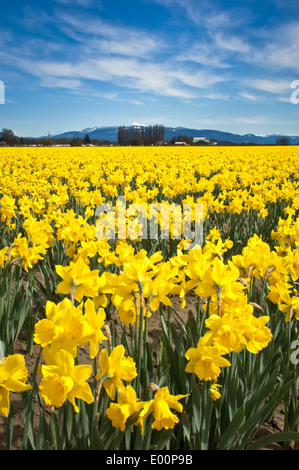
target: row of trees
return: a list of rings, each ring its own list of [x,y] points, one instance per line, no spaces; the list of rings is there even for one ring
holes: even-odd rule
[[[163,125],[157,125],[143,126],[136,125],[128,126],[120,126],[118,129],[118,141],[119,145],[123,146],[132,145],[155,145],[159,142],[164,142],[165,136],[165,129]]]
[[[87,133],[84,138],[75,137],[71,139],[67,138],[59,138],[53,139],[50,137],[39,139],[40,138],[20,137],[16,136],[12,130],[5,128],[4,127],[0,133],[0,145],[17,146],[53,146],[57,145],[66,146],[73,146],[92,145],[96,146],[111,145],[113,144],[108,140],[91,139]]]

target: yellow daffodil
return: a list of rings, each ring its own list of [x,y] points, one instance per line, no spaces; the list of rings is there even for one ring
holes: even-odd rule
[[[92,392],[87,382],[92,372],[92,365],[76,365],[73,356],[66,351],[61,350],[53,354],[45,354],[45,358],[49,362],[41,366],[42,381],[39,386],[40,393],[46,404],[58,408],[62,406],[67,398],[73,406],[75,412],[78,413],[79,409],[74,399],[81,399],[90,404],[94,401]]]
[[[79,340],[82,346],[90,342],[90,355],[92,359],[97,355],[99,346],[104,340],[107,340],[107,337],[103,334],[102,329],[105,323],[106,315],[104,309],[100,308],[97,312],[93,302],[91,299],[87,299],[84,305],[84,314],[82,318],[83,329],[82,330],[82,339]]]
[[[8,416],[10,407],[9,396],[9,392],[23,392],[31,388],[30,384],[25,384],[28,376],[28,371],[25,365],[25,360],[23,356],[19,354],[15,354],[4,358],[0,362],[0,413],[6,417]]]
[[[35,343],[40,344],[42,348],[49,346],[53,352],[62,349],[68,351],[75,358],[77,354],[77,347],[83,339],[84,331],[84,321],[81,307],[75,308],[70,300],[67,298],[58,304],[48,301],[46,305],[46,318],[42,319],[36,323],[35,327],[34,338]]]
[[[218,387],[223,387],[220,385],[215,383],[211,385],[210,390],[210,396],[214,402],[215,401],[218,400],[220,397],[221,399],[221,394],[218,389]]]
[[[247,343],[246,338],[243,336],[247,326],[246,319],[241,316],[240,318],[236,317],[231,313],[226,313],[221,316],[213,314],[206,320],[205,325],[209,330],[202,338],[202,344],[207,345],[216,344],[228,353],[235,350],[235,351],[239,350],[241,346],[245,347]]]
[[[286,313],[285,322],[289,322],[293,316],[298,320],[299,320],[299,298],[298,293],[297,291],[297,295],[290,295],[290,293],[285,290],[281,295],[281,297],[279,303],[279,310],[284,313]]]
[[[58,284],[57,289],[57,293],[68,294],[73,290],[75,299],[80,302],[84,296],[89,297],[96,297],[98,293],[96,287],[96,280],[98,276],[99,272],[98,270],[91,271],[88,265],[84,261],[81,257],[74,263],[69,266],[65,267],[59,265],[55,266],[57,274],[64,280]]]
[[[122,431],[124,431],[126,427],[126,423],[130,417],[135,417],[133,424],[137,426],[143,427],[143,421],[139,419],[139,415],[146,403],[137,399],[136,393],[132,386],[129,385],[125,387],[120,389],[117,398],[117,403],[111,403],[109,407],[106,412],[107,416],[111,420],[112,426],[118,428]]]
[[[209,232],[209,233],[206,238],[212,242],[214,242],[216,240],[220,239],[221,235],[219,230],[215,227]]]
[[[5,194],[0,200],[0,219],[10,228],[15,228],[15,224],[12,223],[12,220],[16,217],[16,213],[17,207],[15,203],[15,199],[7,194]]]
[[[219,376],[221,371],[221,367],[226,367],[231,365],[227,359],[223,357],[223,351],[220,347],[215,345],[205,346],[203,343],[203,339],[201,338],[198,343],[196,348],[189,348],[186,353],[186,357],[189,362],[186,367],[186,372],[191,373],[195,373],[200,380],[215,381]]]
[[[144,297],[149,297],[149,306],[151,310],[156,311],[161,303],[165,305],[172,305],[170,298],[169,300],[169,295],[172,289],[173,285],[170,280],[164,277],[162,273],[153,279],[148,282],[145,287]]]
[[[244,288],[241,283],[236,282],[238,278],[239,274],[238,270],[234,266],[225,264],[217,258],[215,258],[210,269],[206,270],[202,276],[202,282],[198,286],[195,291],[196,294],[203,297],[208,297],[217,295],[217,293],[221,294],[228,290],[232,294],[238,295]]]
[[[247,319],[247,326],[244,335],[247,341],[246,347],[248,351],[255,354],[257,353],[267,346],[271,340],[272,334],[270,330],[265,324],[270,320],[268,316],[255,317],[254,315],[250,315]]]
[[[123,345],[118,345],[113,350],[109,357],[107,349],[102,349],[98,361],[99,369],[95,379],[102,380],[105,389],[109,397],[114,400],[117,388],[119,390],[124,387],[123,381],[129,382],[137,376],[137,372],[135,363],[131,357],[125,357],[125,349]]]
[[[162,429],[172,429],[179,420],[178,416],[174,414],[171,410],[172,409],[180,413],[183,411],[183,406],[178,401],[187,396],[182,394],[176,395],[171,395],[169,391],[168,387],[162,387],[155,393],[154,398],[144,405],[144,407],[140,414],[140,420],[144,421],[149,414],[153,413],[154,420],[151,426],[153,429],[157,429],[159,431]]]
[[[0,250],[0,267],[3,268],[6,261],[9,260],[9,256],[7,254],[9,249],[8,247],[4,247],[4,248]]]
[[[44,251],[43,248],[39,247],[30,246],[28,240],[20,234],[18,234],[10,248],[10,255],[12,259],[16,259],[20,258],[23,267],[26,272],[34,266],[38,261],[42,259],[41,253]]]

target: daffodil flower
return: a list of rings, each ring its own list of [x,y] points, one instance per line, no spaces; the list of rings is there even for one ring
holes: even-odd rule
[[[162,387],[155,393],[154,398],[147,403],[144,407],[139,416],[143,422],[149,414],[153,413],[154,420],[151,426],[153,429],[157,429],[158,431],[162,429],[172,429],[179,420],[178,416],[173,413],[171,409],[181,413],[183,409],[182,403],[177,402],[188,395],[178,394],[180,395],[171,395],[169,391],[168,387]]]
[[[92,365],[76,365],[73,357],[69,352],[62,350],[58,351],[55,355],[50,353],[46,348],[44,356],[47,365],[42,365],[40,369],[43,377],[39,387],[40,393],[46,404],[58,408],[62,406],[67,398],[73,406],[75,412],[78,413],[79,409],[74,399],[81,399],[89,404],[94,401],[92,392],[87,382],[92,372]]]
[[[75,307],[72,303],[70,299],[66,298],[58,304],[48,301],[46,305],[46,318],[40,320],[35,326],[34,339],[35,343],[40,344],[42,348],[50,346],[53,352],[62,349],[68,351],[75,358],[77,354],[77,347],[81,340],[82,341],[84,325],[81,306]]]
[[[247,340],[246,349],[252,353],[256,354],[267,346],[271,340],[272,334],[270,330],[266,325],[270,318],[267,316],[256,317],[253,315],[248,316],[248,322],[246,330],[244,333],[244,335]]]
[[[221,399],[221,394],[218,390],[217,387],[222,387],[222,386],[216,383],[213,383],[210,388],[210,396],[214,402],[215,401],[219,399],[220,397]]]
[[[143,427],[143,422],[139,418],[140,412],[143,408],[145,406],[146,402],[138,400],[137,399],[136,393],[132,386],[129,385],[120,389],[117,399],[117,403],[111,403],[109,407],[106,412],[107,416],[111,420],[112,426],[118,428],[122,431],[124,431],[126,427],[127,422],[130,417],[133,419],[135,417],[132,425]]]
[[[96,279],[98,276],[99,270],[90,271],[89,265],[87,265],[84,261],[81,257],[74,263],[69,266],[65,267],[59,265],[55,266],[57,274],[64,280],[58,284],[57,289],[57,293],[68,294],[73,290],[75,299],[80,302],[84,296],[89,297],[96,297],[98,293],[96,286]]]
[[[228,353],[232,351],[237,351],[241,348],[246,347],[247,341],[244,336],[247,326],[247,317],[236,317],[231,313],[225,313],[224,315],[220,316],[216,314],[212,314],[205,322],[206,327],[209,329],[202,338],[202,345],[208,345],[215,344],[221,347]]]
[[[23,392],[29,389],[32,389],[30,385],[25,383],[28,376],[28,372],[25,365],[25,360],[23,356],[19,354],[14,354],[2,359],[0,362],[0,413],[6,417],[8,416],[10,407],[9,396],[9,392]]]
[[[10,256],[14,259],[20,259],[23,268],[27,273],[29,268],[31,269],[38,261],[42,259],[42,256],[40,256],[40,253],[44,252],[44,248],[40,247],[30,246],[29,241],[24,237],[20,234],[18,234],[10,248]]]
[[[113,350],[109,357],[107,349],[102,349],[98,360],[99,369],[95,379],[102,380],[105,389],[109,397],[114,400],[117,388],[119,390],[124,387],[123,381],[129,382],[134,379],[137,375],[135,363],[131,357],[125,357],[125,349],[123,345],[118,345]]]
[[[84,310],[85,312],[82,318],[83,324],[82,337],[83,338],[79,340],[81,345],[85,345],[88,341],[90,344],[90,355],[93,359],[98,353],[99,344],[108,338],[103,334],[102,329],[105,323],[106,316],[105,312],[101,307],[97,312],[93,302],[91,299],[87,299],[84,305]]]
[[[207,346],[203,344],[203,338],[201,338],[198,343],[196,348],[189,348],[186,353],[186,357],[189,361],[186,367],[186,372],[190,373],[194,373],[200,380],[211,381],[215,381],[219,376],[221,371],[220,367],[226,367],[231,365],[227,359],[223,357],[223,350],[219,347],[215,345]]]
[[[0,250],[0,267],[3,268],[6,261],[9,260],[9,256],[7,254],[9,249],[8,247],[4,247],[4,248]]]

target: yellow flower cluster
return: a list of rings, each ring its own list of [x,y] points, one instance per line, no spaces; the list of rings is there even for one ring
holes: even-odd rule
[[[121,389],[116,403],[111,403],[107,411],[107,416],[111,421],[113,426],[120,428],[123,432],[127,425],[128,418],[133,417],[134,421],[133,424],[140,427],[143,433],[144,423],[145,419],[151,414],[155,417],[151,427],[158,430],[165,429],[172,429],[179,420],[179,418],[170,410],[173,409],[180,413],[184,410],[182,404],[177,402],[188,395],[171,395],[167,387],[160,388],[155,394],[153,399],[147,402],[136,400],[136,394],[133,388],[130,385],[125,388]]]
[[[111,403],[107,411],[107,416],[111,421],[113,426],[120,428],[123,432],[128,425],[128,420],[131,420],[134,425],[139,426],[143,433],[144,423],[149,414],[153,414],[154,418],[152,425],[152,429],[172,429],[179,420],[177,416],[171,412],[171,408],[181,413],[184,407],[177,401],[188,395],[171,395],[167,387],[158,388],[153,399],[148,401],[142,401],[137,398],[136,393],[131,385],[124,386],[122,381],[132,381],[137,375],[137,371],[132,358],[124,356],[125,350],[123,346],[119,344],[112,352],[109,357],[106,348],[101,351],[99,359],[99,371],[96,378],[101,380],[111,400],[115,400],[116,390],[118,390],[117,403]]]
[[[111,273],[99,276],[97,271],[91,271],[81,258],[69,267],[56,266],[56,270],[64,279],[57,287],[57,291],[67,294],[73,292],[74,298],[81,301],[83,295],[93,298],[96,304],[101,294],[107,303],[106,295],[110,296],[112,304],[118,309],[120,320],[127,325],[134,324],[140,313],[141,305],[145,310],[145,317],[151,317],[151,312],[158,309],[160,304],[172,306],[171,297],[178,294],[182,301],[181,307],[185,305],[185,296],[195,288],[195,294],[209,301],[204,306],[204,310],[209,306],[209,316],[206,321],[207,332],[199,341],[197,348],[190,348],[185,355],[190,361],[185,371],[196,373],[201,380],[216,380],[220,372],[220,367],[231,365],[223,355],[246,348],[252,353],[256,353],[268,345],[272,335],[266,324],[270,320],[268,316],[255,317],[253,306],[249,304],[244,284],[240,280],[239,268],[231,262],[227,265],[217,255],[221,256],[226,250],[227,243],[219,239],[213,243],[209,242],[202,250],[201,246],[185,255],[180,250],[176,256],[167,261],[163,261],[159,252],[149,257],[144,250],[134,254],[126,242],[122,242],[116,247],[119,258],[119,274]],[[46,321],[42,320],[39,324],[41,328]],[[115,390],[109,394],[114,396]],[[127,257],[123,255],[122,250],[126,253]],[[249,247],[254,242],[250,241]]]
[[[111,404],[107,412],[112,425],[124,430],[129,417],[136,415],[135,423],[143,428],[144,419],[153,412],[155,429],[172,428],[178,419],[170,410],[181,412],[183,406],[177,402],[186,395],[171,395],[167,386],[158,389],[152,401],[139,402],[133,387],[122,383],[131,381],[139,374],[133,359],[125,355],[124,347],[120,344],[109,353],[101,344],[107,339],[103,332],[106,316],[105,310],[110,302],[126,326],[134,326],[142,316],[144,324],[162,306],[172,306],[172,297],[179,298],[181,310],[185,308],[187,296],[192,292],[200,300],[205,317],[205,330],[196,347],[190,347],[186,352],[186,372],[195,374],[200,380],[212,381],[211,396],[214,400],[220,397],[217,381],[223,367],[231,366],[225,355],[246,349],[255,355],[268,345],[272,337],[268,324],[269,316],[256,313],[249,299],[250,287],[255,279],[268,283],[268,299],[276,304],[288,322],[294,317],[299,320],[299,298],[296,286],[299,275],[299,245],[298,148],[208,148],[116,148],[48,149],[0,149],[0,228],[3,244],[0,248],[0,269],[13,262],[20,262],[25,272],[34,271],[47,256],[53,270],[61,279],[55,291],[68,297],[58,303],[46,302],[45,317],[36,323],[34,341],[42,347],[45,364],[39,368],[42,377],[40,392],[46,403],[59,408],[68,398],[77,413],[76,397],[92,403],[93,395],[87,382],[92,373],[92,366],[76,364],[78,346],[83,347],[89,344],[91,359],[99,354],[97,380],[101,382],[111,400],[117,395],[117,402]],[[174,220],[173,208],[176,203],[190,207],[190,220],[194,225],[196,205],[202,205],[204,222],[209,226],[204,244],[188,251],[188,238],[178,239],[181,226],[169,224],[170,238],[164,242],[165,252],[156,249],[156,239],[144,245],[140,237],[98,238],[97,206],[108,204],[116,209],[111,217],[117,231],[121,228],[118,216],[124,210],[126,234],[139,233],[143,223],[135,220],[135,213],[116,202],[120,195],[129,203],[145,206],[146,219],[151,220],[150,206],[163,203],[170,211],[170,223]],[[14,382],[16,390],[26,387],[23,364],[8,358],[0,367],[1,412],[7,415],[11,378],[20,369],[20,382]],[[257,226],[266,226],[271,210],[279,222],[271,231],[272,248],[259,233],[251,236],[230,259],[224,262],[227,253],[240,241],[231,239],[232,232],[248,234],[252,216]],[[161,213],[157,218],[161,229],[164,221]],[[59,261],[54,256],[62,251]]]
[[[76,412],[80,411],[75,402],[75,398],[80,398],[91,404],[94,399],[90,387],[86,382],[92,374],[92,367],[88,365],[75,365],[75,359],[78,354],[78,346],[84,347],[88,342],[90,346],[90,355],[93,359],[97,355],[99,346],[106,337],[102,332],[102,328],[105,322],[105,313],[103,309],[95,310],[94,303],[89,299],[77,307],[67,298],[57,305],[48,301],[46,307],[46,317],[38,322],[35,327],[34,341],[41,345],[43,356],[46,364],[39,367],[43,378],[39,387],[41,395],[47,404],[60,408],[67,398],[73,405]]]
[[[114,202],[119,195],[123,195],[129,203],[145,203],[162,202],[171,206],[175,198],[182,197],[182,203],[194,205],[195,203],[204,205],[204,214],[223,213],[236,214],[253,210],[258,212],[262,218],[267,216],[267,204],[274,203],[279,200],[286,201],[286,213],[292,215],[299,207],[296,176],[298,171],[298,151],[296,147],[277,150],[273,147],[249,148],[229,148],[197,149],[189,147],[183,149],[163,148],[129,148],[124,152],[122,148],[82,149],[40,149],[1,149],[0,167],[2,176],[1,185],[3,195],[0,199],[0,211],[1,219],[9,228],[13,228],[19,213],[26,219],[32,217],[54,222],[59,229],[59,237],[74,246],[85,237],[90,228],[89,223],[97,205],[108,202]]]

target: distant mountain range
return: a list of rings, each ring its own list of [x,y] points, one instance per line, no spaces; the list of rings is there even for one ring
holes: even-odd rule
[[[165,140],[171,140],[174,136],[177,137],[180,135],[197,138],[200,137],[204,137],[209,140],[212,139],[219,143],[246,144],[250,143],[267,145],[275,144],[278,138],[287,136],[291,144],[299,144],[299,135],[274,134],[266,135],[257,135],[250,133],[244,135],[216,130],[210,129],[197,129],[182,127],[165,127]],[[51,138],[55,140],[64,138],[69,139],[79,138],[82,139],[87,135],[92,139],[104,141],[117,142],[118,140],[118,126],[106,126],[102,127],[87,128],[80,130],[75,130],[64,132],[60,134],[42,136],[37,139]],[[137,124],[133,124],[137,126],[143,126]],[[0,138],[2,133],[0,131]]]
[[[170,140],[175,136],[183,135],[190,137],[204,137],[209,140],[212,139],[218,142],[228,142],[236,144],[248,143],[261,144],[275,144],[278,138],[283,137],[288,137],[291,144],[299,144],[299,135],[271,134],[273,135],[256,135],[251,133],[243,135],[216,130],[208,129],[196,129],[181,127],[165,127],[165,139]],[[117,142],[118,138],[118,126],[112,126],[110,127],[98,127],[88,128],[77,131],[70,131],[59,134],[48,136],[52,139],[56,139],[65,138],[69,139],[78,138],[84,139],[85,135],[89,135],[90,139],[105,140],[112,142]],[[40,138],[48,137],[47,135]]]

